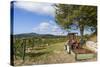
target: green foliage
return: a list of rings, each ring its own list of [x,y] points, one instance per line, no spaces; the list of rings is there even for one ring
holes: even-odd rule
[[[76,23],[73,21],[77,21],[77,23],[79,26],[78,27],[80,28],[80,32],[82,36],[84,32],[84,29],[87,29],[91,27],[92,31],[93,29],[96,30],[97,30],[97,7],[96,6],[92,6],[80,5],[73,5],[67,4],[69,5],[65,4],[59,4],[55,5],[56,12],[55,10],[56,16],[55,14],[56,21],[60,26],[66,30],[67,29],[71,29],[70,26],[71,24]]]

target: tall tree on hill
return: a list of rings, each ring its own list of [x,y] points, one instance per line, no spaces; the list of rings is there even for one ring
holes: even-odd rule
[[[86,29],[91,29],[91,31],[94,31],[94,29],[96,33],[97,31],[97,7],[96,6],[92,6],[80,5],[71,5],[67,4],[69,5],[65,4],[56,4],[55,7],[56,11],[55,12],[56,23],[58,23],[62,28],[66,30],[67,29],[71,29],[72,25],[71,27],[72,24],[76,24],[78,30],[79,28],[80,30],[81,37],[83,37],[84,31]]]

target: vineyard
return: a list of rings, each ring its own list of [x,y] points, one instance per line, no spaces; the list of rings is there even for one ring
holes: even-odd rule
[[[25,37],[27,36],[21,37],[17,37],[19,36],[15,37],[14,35],[12,43],[13,53],[12,55],[13,59],[13,65],[30,65],[34,64],[32,65],[41,64],[50,64],[54,63],[52,64],[57,63],[69,63],[76,62],[75,59],[76,58],[72,55],[68,54],[67,53],[64,48],[65,43],[68,39],[68,37],[66,36],[50,36],[45,35],[41,36],[31,36]],[[87,61],[94,61],[97,59],[95,58],[88,60],[84,60]]]
[[[14,55],[13,54],[14,58],[14,65],[19,65],[17,62],[17,61],[20,62],[20,66],[21,65],[25,63],[25,61],[32,59],[36,61],[33,62],[37,62],[38,60],[37,61],[36,57],[40,57],[45,54],[46,54],[50,53],[48,54],[52,53],[53,50],[51,49],[54,49],[49,47],[54,46],[54,44],[59,43],[65,42],[67,38],[64,36],[56,36],[52,37],[52,36],[47,37],[43,37],[39,36],[41,37],[31,37],[17,38],[16,37],[13,39],[13,43]]]

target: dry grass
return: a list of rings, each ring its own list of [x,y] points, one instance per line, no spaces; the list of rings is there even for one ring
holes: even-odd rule
[[[95,34],[93,35],[91,35],[89,39],[91,41],[97,42],[97,35]]]
[[[75,57],[72,55],[67,53],[64,49],[64,42],[60,43],[53,44],[49,46],[48,46],[45,48],[37,49],[36,47],[35,49],[28,53],[26,53],[25,61],[23,64],[21,58],[20,60],[16,60],[15,63],[15,65],[31,65],[35,64],[33,65],[44,64],[50,64],[63,63],[68,63],[77,62],[76,60],[75,62]],[[97,59],[92,58],[94,59],[88,60],[85,61],[94,61]]]

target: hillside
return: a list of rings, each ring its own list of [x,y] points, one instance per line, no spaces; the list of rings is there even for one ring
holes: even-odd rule
[[[24,38],[33,37],[37,37],[50,38],[57,38],[62,37],[66,37],[66,35],[56,35],[48,34],[44,34],[32,33],[24,33],[20,34],[16,34],[12,36],[15,38]]]
[[[23,38],[28,37],[32,37],[45,36],[53,36],[55,35],[47,34],[43,34],[31,33],[23,33],[21,34],[20,34],[12,35],[17,38],[22,38],[25,37]]]
[[[97,42],[97,36],[98,35],[94,34],[90,36],[88,40],[95,42]]]

